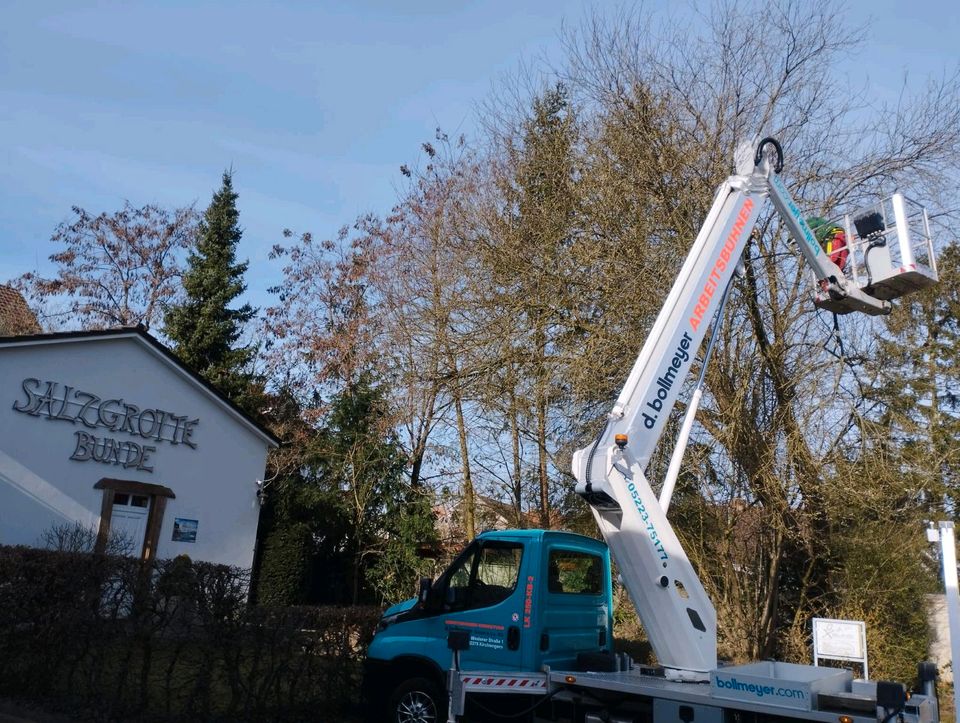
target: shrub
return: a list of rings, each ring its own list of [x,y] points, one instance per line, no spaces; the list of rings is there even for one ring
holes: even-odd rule
[[[342,720],[358,701],[360,663],[381,611],[377,608],[256,607],[247,604],[249,571],[191,561],[185,557],[149,563],[123,557],[0,546],[0,695],[30,700],[96,719]]]

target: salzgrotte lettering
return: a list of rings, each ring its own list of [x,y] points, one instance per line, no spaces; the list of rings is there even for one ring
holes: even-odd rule
[[[141,408],[120,398],[102,398],[97,395],[58,382],[27,378],[21,383],[25,398],[14,402],[13,409],[24,414],[83,426],[91,430],[103,429],[155,442],[167,442],[172,445],[183,445],[196,450],[197,445],[193,438],[199,421],[158,408]],[[79,461],[93,461],[151,472],[154,468],[147,464],[155,446],[131,441],[119,441],[113,438],[98,436],[86,431],[76,431],[75,436],[75,448],[70,458]]]
[[[23,379],[22,389],[27,399],[13,403],[13,409],[25,414],[82,425],[92,429],[101,428],[157,441],[167,441],[174,445],[185,444],[193,449],[197,446],[192,437],[199,420],[177,415],[158,408],[142,409],[136,405],[126,403],[123,398],[103,399],[97,395],[51,381],[42,382],[35,378]]]

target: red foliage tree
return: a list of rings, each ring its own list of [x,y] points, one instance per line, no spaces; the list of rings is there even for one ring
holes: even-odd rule
[[[57,327],[78,327],[88,329],[141,325],[148,329],[162,319],[163,309],[179,293],[185,253],[195,242],[197,217],[192,207],[169,210],[151,204],[136,209],[128,201],[120,211],[93,216],[80,207],[73,207],[74,221],[60,223],[50,240],[62,248],[48,258],[57,266],[51,278],[29,272],[11,282],[28,297],[46,325]]]

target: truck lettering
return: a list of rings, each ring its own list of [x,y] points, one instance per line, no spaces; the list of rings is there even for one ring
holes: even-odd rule
[[[659,559],[666,561],[668,557],[663,544],[653,524],[650,520],[650,516],[648,511],[640,498],[639,492],[635,483],[631,482],[626,486],[630,493],[636,508],[640,515],[641,519],[646,525],[646,530],[655,550],[659,553]]]
[[[531,628],[532,608],[532,601],[534,586],[534,576],[528,576],[525,591],[523,614],[523,624],[524,628]]]
[[[653,428],[672,387],[680,376],[679,371],[690,359],[689,351],[693,339],[688,333],[684,332],[671,358],[662,374],[655,380],[656,390],[655,396],[646,402],[646,407],[657,414],[651,414],[647,412],[643,412],[644,425],[648,430]]]
[[[806,693],[803,689],[795,688],[781,688],[754,682],[747,683],[739,681],[736,677],[728,679],[723,679],[717,676],[715,682],[717,689],[723,689],[741,691],[752,694],[759,698],[770,695],[786,698],[792,698],[802,700],[806,698]]]
[[[696,331],[708,310],[714,293],[718,287],[721,278],[720,274],[725,271],[729,262],[733,256],[733,252],[740,240],[754,205],[752,198],[747,198],[737,216],[735,221],[714,265],[694,308],[693,313],[689,320],[691,328]]]
[[[819,255],[821,251],[820,245],[816,240],[803,218],[803,214],[790,197],[785,187],[780,179],[775,174],[772,178],[773,184],[781,195],[786,198],[788,209],[796,221],[805,241],[815,257]]]

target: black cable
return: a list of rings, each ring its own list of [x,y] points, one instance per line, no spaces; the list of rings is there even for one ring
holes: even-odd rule
[[[840,351],[839,355],[836,351],[828,347],[829,339],[822,344],[821,348],[839,361],[852,367],[846,356],[839,330],[838,315],[833,312],[833,323],[832,327],[825,321],[821,315],[821,310],[817,309],[815,315],[818,321],[826,327],[831,337],[837,341]]]
[[[842,362],[846,355],[842,337],[840,333],[838,318],[838,314],[834,312],[833,315],[833,330],[840,352],[839,358]]]
[[[497,718],[506,719],[512,719],[527,715],[532,712],[538,707],[549,700],[563,689],[559,688],[549,693],[544,697],[540,699],[530,707],[517,713],[506,714],[498,713],[488,708],[475,699],[471,699],[471,703],[475,706],[479,708],[484,712]]]
[[[892,720],[894,716],[895,716],[902,711],[895,709],[887,715],[882,721],[882,723],[888,723]],[[889,709],[884,708],[885,711]]]
[[[585,476],[585,492],[589,493],[592,492],[591,473],[593,459],[596,451],[609,425],[609,416],[605,421],[605,422],[603,427],[597,436],[589,452],[586,465]]]
[[[872,275],[868,261],[869,254],[872,249],[886,245],[886,239],[881,237],[880,239],[876,239],[870,242],[864,252],[863,264],[867,274],[868,280],[865,290],[869,292],[873,286]]]

